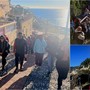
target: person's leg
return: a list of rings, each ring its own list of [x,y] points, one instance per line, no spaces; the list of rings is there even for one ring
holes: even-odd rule
[[[63,68],[61,67],[63,69],[60,70],[59,68],[58,72],[58,76],[59,74],[58,79],[58,89],[60,90],[62,85],[62,81],[67,78],[68,70],[68,68],[64,67]],[[63,63],[63,65],[64,65],[64,64]]]
[[[2,71],[5,69],[6,61],[7,54],[4,53],[2,56]]]
[[[48,58],[48,64],[49,72],[51,72],[51,57],[49,53]]]
[[[22,68],[24,59],[24,55],[20,55],[20,69],[22,72]]]
[[[51,71],[53,71],[55,66],[54,63],[55,65],[55,57],[51,55]]]
[[[18,67],[19,55],[17,54],[15,54],[15,66],[16,68],[14,72],[15,73],[19,72],[18,71]]]
[[[58,75],[58,90],[61,90],[62,80],[62,78],[59,72]]]
[[[37,56],[39,56],[37,52],[35,55],[35,64],[38,65],[38,61],[39,57]]]
[[[58,88],[57,86],[58,90],[61,90],[62,80],[62,74],[63,76],[62,72],[61,67],[60,68],[58,61],[56,64],[56,69],[58,73],[58,81],[57,79],[58,83]]]
[[[39,54],[38,58],[39,56],[38,61],[39,66],[43,65],[42,64],[43,58],[43,54]]]

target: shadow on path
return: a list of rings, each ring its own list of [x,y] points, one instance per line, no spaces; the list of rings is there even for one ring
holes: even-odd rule
[[[7,90],[22,90],[26,80],[27,76],[25,76],[19,79],[10,86]],[[22,82],[23,82],[23,83],[22,84]]]
[[[1,79],[0,82],[0,88],[5,84],[12,78],[14,78],[12,77],[16,74],[11,73]]]

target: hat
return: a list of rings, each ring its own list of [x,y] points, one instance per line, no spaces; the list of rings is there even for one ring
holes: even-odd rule
[[[75,31],[76,32],[82,32],[82,27],[80,26],[79,25]]]
[[[2,35],[1,34],[0,39],[4,39],[4,36]]]
[[[38,32],[37,34],[38,36],[42,36],[43,34],[43,32]]]

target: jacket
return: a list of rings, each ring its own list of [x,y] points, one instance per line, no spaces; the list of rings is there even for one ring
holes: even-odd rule
[[[26,40],[22,39],[24,38],[20,39],[16,38],[14,44],[14,52],[18,54],[27,54],[27,45]]]
[[[2,42],[0,40],[0,53],[7,53],[8,55],[10,47],[9,43],[5,40],[6,41]]]

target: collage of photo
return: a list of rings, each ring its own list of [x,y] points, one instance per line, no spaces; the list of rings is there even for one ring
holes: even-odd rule
[[[90,0],[0,0],[0,90],[90,90]]]
[[[70,66],[70,80],[71,90],[90,90],[90,1],[88,0],[71,0],[70,5],[71,14],[70,15],[70,44],[71,42],[70,50],[70,63],[71,61]]]

